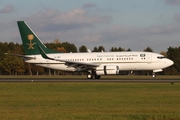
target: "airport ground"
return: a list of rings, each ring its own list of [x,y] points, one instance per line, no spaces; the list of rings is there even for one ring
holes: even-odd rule
[[[33,75],[34,76],[26,75],[0,75],[0,81],[3,80],[3,81],[8,80],[6,81],[11,80],[12,80],[16,81],[24,79],[29,80],[42,80],[43,82],[43,80],[47,81],[46,80],[52,81],[55,80],[53,81],[61,80],[59,81],[64,80],[73,80],[71,81],[76,80],[74,81],[81,80],[79,81],[83,80],[87,80],[88,82],[88,79],[86,79],[86,75],[37,75],[39,76]],[[180,80],[180,75],[158,75],[156,76],[158,77],[154,78],[153,79],[151,75],[147,76],[146,74],[146,76],[142,75],[143,76],[137,75],[108,75],[106,76],[101,76],[101,79],[98,81],[104,80],[108,81],[115,80],[150,80],[154,81],[163,80]],[[95,80],[94,78],[94,81],[97,81],[97,79]]]
[[[177,80],[180,78],[178,76],[174,77],[170,76],[165,77],[168,82],[135,82],[137,80],[143,80],[147,77],[137,76],[140,78],[133,78],[129,79],[129,80],[136,80],[133,82],[121,82],[109,81],[112,80],[119,80],[119,78],[102,78],[102,81],[98,82],[88,81],[90,82],[74,81],[76,82],[70,81],[66,82],[66,81],[59,82],[53,81],[41,82],[37,81],[35,82],[31,81],[27,82],[0,82],[0,112],[0,119],[11,119],[15,120],[24,119],[28,120],[35,119],[40,119],[47,120],[51,119],[56,120],[75,120],[73,119],[82,120],[86,119],[89,120],[120,120],[118,119],[125,120],[169,120],[169,119],[173,120],[180,119],[180,82],[171,82],[171,80]],[[73,80],[85,80],[82,75],[81,78],[75,78],[78,76],[74,76]],[[66,78],[60,78],[66,80],[71,80],[67,75]],[[159,80],[163,80],[165,76],[161,76],[161,78],[155,79]],[[9,79],[9,76],[8,78],[4,76],[4,78],[1,75],[1,79]],[[44,79],[51,79],[46,76],[44,76]],[[24,76],[20,76],[24,79],[28,79]],[[14,77],[17,80],[21,78]],[[152,80],[152,78],[150,78],[146,80]],[[38,79],[36,76],[34,80]],[[108,81],[103,81],[104,80],[110,80]],[[122,79],[128,80],[124,78]]]

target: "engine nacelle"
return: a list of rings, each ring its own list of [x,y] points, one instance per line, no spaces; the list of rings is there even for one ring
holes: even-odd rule
[[[115,65],[102,65],[104,66],[97,67],[96,70],[96,74],[99,75],[108,75],[113,74],[111,75],[115,74],[117,74],[115,75],[119,74],[119,66]]]

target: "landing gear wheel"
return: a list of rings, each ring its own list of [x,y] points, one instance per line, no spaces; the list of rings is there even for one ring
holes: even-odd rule
[[[99,75],[94,75],[95,80],[96,79],[100,79],[101,76]]]
[[[153,72],[152,77],[155,78],[156,76],[155,72],[154,74]]]
[[[93,75],[89,73],[87,75],[87,79],[93,79]]]

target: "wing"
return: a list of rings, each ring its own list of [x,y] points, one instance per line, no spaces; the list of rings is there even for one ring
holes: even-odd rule
[[[67,67],[74,67],[75,69],[75,71],[84,71],[91,70],[99,66],[99,64],[96,64],[83,62],[69,61],[60,59],[52,58],[46,55],[46,54],[43,49],[39,46],[38,47],[39,49],[42,57],[46,59],[48,59],[56,61],[64,62]]]
[[[75,69],[75,71],[85,71],[93,69],[99,66],[99,64],[95,64],[83,62],[78,62],[70,61],[62,60],[54,59],[57,61],[65,62],[65,66],[66,65],[69,67],[74,67]]]

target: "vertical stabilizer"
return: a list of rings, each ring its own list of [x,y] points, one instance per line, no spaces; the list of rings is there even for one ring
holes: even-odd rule
[[[25,54],[28,55],[33,55],[40,54],[40,52],[38,48],[38,44],[46,53],[56,53],[58,52],[47,48],[41,41],[38,37],[31,29],[24,21],[19,21],[17,22],[21,37],[24,49]]]

